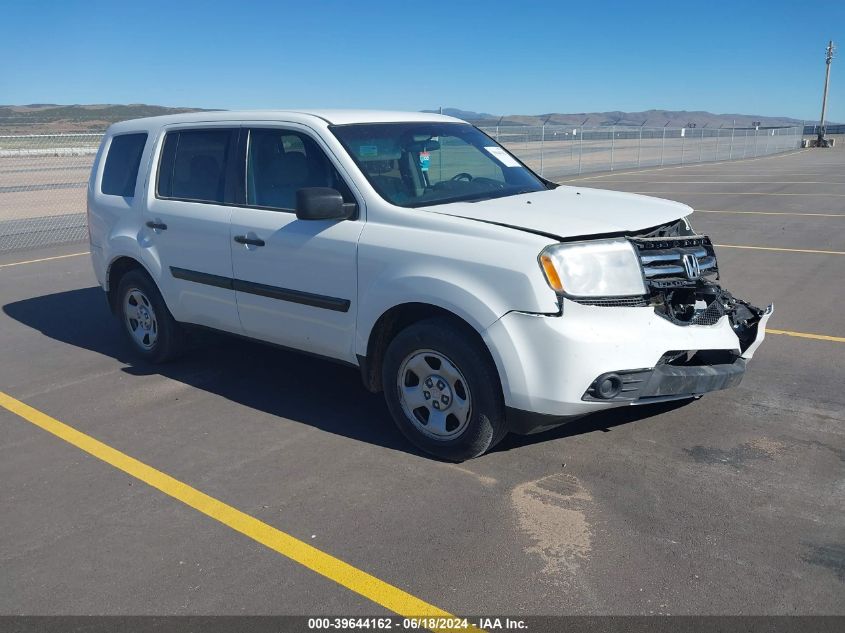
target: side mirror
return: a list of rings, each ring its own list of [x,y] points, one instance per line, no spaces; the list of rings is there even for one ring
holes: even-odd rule
[[[299,220],[341,220],[348,219],[354,211],[354,205],[345,204],[341,193],[334,189],[323,187],[309,187],[296,190],[296,215]]]

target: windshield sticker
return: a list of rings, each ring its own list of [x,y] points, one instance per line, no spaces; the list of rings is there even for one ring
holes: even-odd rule
[[[378,156],[378,147],[375,145],[363,145],[359,147],[359,157],[364,158],[372,158]]]
[[[494,146],[488,146],[484,148],[487,151],[500,162],[507,167],[520,167],[521,165],[510,155],[500,147]]]
[[[421,171],[426,172],[429,170],[430,160],[430,154],[427,150],[419,153],[419,162]]]

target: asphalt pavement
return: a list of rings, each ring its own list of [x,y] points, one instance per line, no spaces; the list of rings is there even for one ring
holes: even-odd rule
[[[431,605],[456,614],[845,614],[845,312],[840,308],[845,276],[845,150],[812,150],[761,159],[586,176],[566,184],[638,191],[694,205],[693,225],[716,243],[724,287],[758,305],[775,304],[769,333],[740,387],[690,403],[616,410],[582,419],[541,435],[507,438],[492,454],[455,466],[417,454],[394,428],[381,397],[366,393],[356,370],[243,341],[210,335],[181,361],[163,367],[145,365],[132,357],[94,279],[85,243],[0,255],[0,391],[143,463]],[[278,614],[379,615],[389,611],[356,590],[318,573],[5,409],[0,412],[0,614]]]

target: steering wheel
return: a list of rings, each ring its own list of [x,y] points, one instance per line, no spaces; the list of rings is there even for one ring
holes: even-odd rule
[[[449,181],[454,181],[465,180],[469,182],[473,181],[473,176],[470,174],[465,172],[461,172],[452,177]]]

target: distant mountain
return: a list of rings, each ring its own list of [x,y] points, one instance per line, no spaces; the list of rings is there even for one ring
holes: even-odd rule
[[[794,118],[739,114],[716,114],[704,111],[688,111],[652,110],[637,112],[612,111],[608,112],[576,113],[551,113],[535,115],[509,115],[499,116],[451,108],[444,108],[442,113],[469,121],[478,126],[519,126],[523,125],[538,126],[545,124],[556,125],[588,126],[592,127],[617,125],[621,126],[672,127],[687,127],[692,124],[699,128],[705,127],[750,127],[755,121],[764,127],[794,125],[800,125],[802,121]],[[435,112],[433,109],[424,112]]]
[[[575,126],[609,126],[686,127],[693,122],[697,128],[732,127],[749,127],[758,120],[762,126],[800,125],[802,121],[787,117],[771,117],[742,114],[717,114],[701,111],[650,110],[641,112],[559,113],[532,115],[501,115],[451,108],[443,108],[443,113],[483,126],[537,126],[541,124]],[[112,123],[127,119],[204,110],[198,108],[182,107],[169,107],[141,104],[116,105],[112,104],[82,105],[31,104],[27,105],[0,105],[0,134],[45,134],[65,132],[101,132]],[[423,112],[437,112],[440,110],[423,110]]]
[[[101,132],[110,124],[122,120],[176,113],[200,111],[196,108],[174,108],[142,104],[114,105],[110,104],[94,105],[31,104],[22,106],[0,105],[0,132],[7,134],[39,134],[65,132]]]
[[[454,108],[443,108],[441,112],[440,109],[422,110],[422,112],[429,113],[440,113],[467,121],[485,120],[492,119],[499,119],[495,115],[487,113],[482,113]]]

